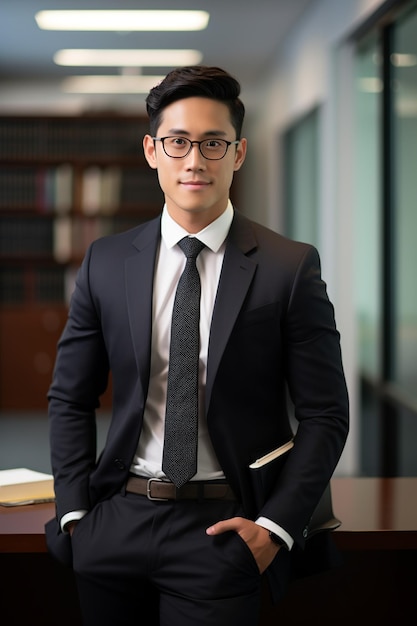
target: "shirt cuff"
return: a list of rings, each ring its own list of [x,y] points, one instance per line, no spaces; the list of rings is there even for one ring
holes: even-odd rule
[[[284,541],[287,546],[288,550],[292,549],[294,542],[293,538],[281,527],[279,525],[264,517],[260,517],[254,522],[259,525],[280,537]]]
[[[74,521],[78,521],[84,517],[87,513],[89,511],[85,510],[80,510],[76,511],[73,511],[66,514],[61,518],[60,523],[61,531],[65,533],[68,532],[66,528],[66,525]]]

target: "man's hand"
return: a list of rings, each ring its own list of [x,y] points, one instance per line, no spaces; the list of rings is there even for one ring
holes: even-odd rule
[[[70,535],[71,536],[72,536],[74,529],[78,522],[77,521],[73,521],[66,524],[66,529]]]
[[[252,553],[257,564],[261,574],[264,572],[273,560],[280,549],[269,537],[269,531],[252,521],[241,517],[234,517],[217,523],[206,529],[206,533],[212,536],[221,534],[228,531],[236,531],[248,546]]]

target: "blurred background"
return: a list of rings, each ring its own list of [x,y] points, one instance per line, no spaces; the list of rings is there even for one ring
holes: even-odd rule
[[[233,184],[232,197],[235,207],[250,217],[290,237],[313,243],[320,250],[323,276],[335,307],[351,401],[351,434],[335,475],[345,476],[409,476],[417,474],[417,304],[415,272],[417,257],[417,6],[416,0],[219,0],[144,2],[1,0],[0,15],[0,469],[23,467],[50,472],[46,394],[51,378],[57,340],[64,325],[74,277],[88,242],[101,235],[128,228],[159,213],[163,202],[154,173],[144,162],[141,143],[147,128],[144,105],[145,94],[174,66],[197,63],[222,66],[240,79],[247,112],[244,133],[249,143],[248,159]],[[157,16],[156,25],[147,22],[154,15],[129,15],[127,24],[113,15],[110,24],[96,14],[75,23],[73,13],[47,14],[47,10],[114,10],[169,10],[175,13]],[[99,413],[99,448],[105,438],[111,407],[110,391],[104,398]]]

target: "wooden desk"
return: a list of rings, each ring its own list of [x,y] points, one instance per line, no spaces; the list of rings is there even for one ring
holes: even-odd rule
[[[342,521],[342,525],[334,534],[335,541],[341,550],[417,550],[417,477],[404,477],[402,478],[336,478],[332,480],[332,495],[335,514]]]
[[[417,617],[406,615],[414,608],[417,585],[417,478],[380,479],[376,478],[335,478],[332,482],[334,512],[343,524],[332,536],[344,559],[344,566],[314,577],[295,581],[284,601],[277,607],[272,607],[265,598],[260,626],[292,625],[349,626],[356,623],[383,626],[399,623],[403,626],[414,626]],[[10,606],[19,606],[19,616],[10,614],[8,623],[18,626],[29,624],[34,614],[34,602],[41,626],[78,626],[80,621],[72,572],[62,568],[47,554],[44,533],[44,523],[54,515],[53,503],[11,508],[0,507],[0,565],[2,573],[2,590],[6,598],[10,598]],[[43,604],[39,604],[41,597],[48,599]],[[22,587],[25,601],[22,605]]]
[[[0,553],[47,553],[44,532],[44,524],[55,515],[54,504],[52,503],[15,507],[6,507],[0,506]]]
[[[342,522],[341,527],[335,531],[334,536],[337,546],[342,550],[417,550],[417,477],[388,479],[368,478],[336,478],[332,480],[332,494],[335,514]],[[41,553],[46,552],[44,533],[44,524],[55,515],[53,504],[40,504],[20,507],[0,507],[0,553]]]

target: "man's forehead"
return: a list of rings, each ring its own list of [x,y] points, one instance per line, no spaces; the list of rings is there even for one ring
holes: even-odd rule
[[[208,132],[215,131],[222,132],[226,131],[228,126],[232,125],[228,106],[223,102],[214,99],[201,97],[189,97],[177,100],[169,104],[162,110],[161,119],[161,123],[173,129],[177,129],[187,132],[192,125],[207,126],[206,131]]]

